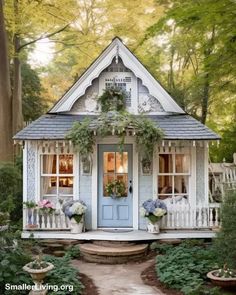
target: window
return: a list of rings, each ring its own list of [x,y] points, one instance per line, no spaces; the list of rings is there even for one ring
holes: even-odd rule
[[[48,198],[55,203],[59,199],[71,199],[73,196],[74,170],[73,172],[73,155],[69,154],[45,154],[41,156],[41,198]]]
[[[158,197],[161,199],[165,199],[169,197],[173,197],[182,196],[187,198],[189,194],[189,188],[190,166],[190,157],[188,154],[172,153],[171,154],[165,153],[160,153],[159,156],[158,182]]]
[[[120,152],[104,152],[103,155],[103,194],[105,197],[109,197],[109,195],[106,190],[107,185],[115,180],[117,180],[121,182],[125,187],[125,191],[123,197],[127,197],[128,189],[128,153],[123,151],[122,155]]]

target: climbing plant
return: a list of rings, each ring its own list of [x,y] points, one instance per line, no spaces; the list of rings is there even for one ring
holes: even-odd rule
[[[147,118],[143,116],[136,116],[132,115],[127,112],[110,111],[106,113],[102,113],[97,119],[91,120],[87,119],[81,122],[76,122],[67,136],[67,139],[70,139],[82,156],[87,155],[92,153],[95,142],[95,135],[102,137],[105,137],[110,135],[114,135],[118,136],[119,140],[119,148],[122,152],[125,142],[125,137],[127,134],[127,132],[135,132],[135,136],[137,151],[139,152],[143,159],[151,160],[154,148],[157,143],[162,137],[163,133],[152,121]]]
[[[66,137],[67,139],[71,140],[74,146],[80,154],[82,157],[87,155],[92,154],[94,145],[95,143],[95,136],[93,132],[90,128],[91,120],[87,118],[81,122],[74,122],[73,126]]]
[[[100,103],[102,112],[106,112],[111,111],[111,110],[120,112],[125,110],[125,106],[126,92],[118,87],[113,86],[109,88],[104,90],[103,94],[98,98],[98,102]]]
[[[122,153],[124,147],[126,134],[130,132],[134,132],[136,141],[137,150],[140,154],[143,160],[151,160],[153,154],[154,148],[158,141],[162,138],[163,134],[162,130],[153,122],[145,116],[136,116],[125,111],[125,101],[126,93],[118,88],[112,87],[105,90],[98,100],[101,105],[102,113],[97,118],[92,120],[87,118],[81,122],[75,122],[67,136],[67,139],[71,140],[74,145],[82,156],[86,156],[92,153],[95,142],[95,136],[105,137],[111,135],[115,135],[119,137],[119,148]]]

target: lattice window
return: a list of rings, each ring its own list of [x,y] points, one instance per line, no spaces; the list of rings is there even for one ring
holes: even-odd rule
[[[176,153],[160,153],[158,157],[158,173],[157,177],[158,189],[158,196],[160,199],[173,198],[179,199],[183,198],[183,197],[187,199],[189,195],[189,189],[190,167],[190,154],[183,153]]]

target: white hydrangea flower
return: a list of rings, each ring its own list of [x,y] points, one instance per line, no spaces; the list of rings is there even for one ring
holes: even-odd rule
[[[156,208],[154,212],[153,213],[155,216],[160,217],[164,216],[166,212],[165,210],[160,208]]]
[[[140,209],[140,213],[141,217],[145,217],[147,214],[147,210],[146,212],[145,208],[141,207]]]

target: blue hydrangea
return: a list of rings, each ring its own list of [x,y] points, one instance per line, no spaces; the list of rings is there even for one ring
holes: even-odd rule
[[[154,200],[153,199],[149,199],[142,204],[142,205],[147,212],[147,213],[152,214],[153,214],[156,208],[160,208],[166,210],[167,212],[167,208],[164,202],[158,199]]]

